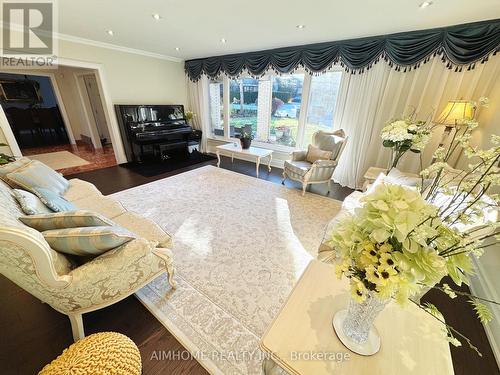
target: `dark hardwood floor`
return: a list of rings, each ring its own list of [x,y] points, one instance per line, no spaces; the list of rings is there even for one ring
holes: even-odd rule
[[[0,374],[35,374],[45,365],[61,353],[63,349],[72,343],[71,330],[68,318],[42,303],[4,277],[0,275],[0,293],[3,301],[0,310]],[[199,375],[208,373],[194,359],[172,360],[155,360],[154,353],[160,351],[184,352],[184,348],[142,305],[135,297],[131,296],[116,304],[98,311],[84,315],[84,323],[87,334],[104,331],[114,331],[126,334],[137,344],[141,352],[143,364],[143,374]],[[457,303],[438,293],[431,292],[424,297],[440,308],[448,322],[471,338],[484,355],[480,358],[466,347],[452,349],[454,367],[456,375],[477,374],[493,375],[500,374],[483,328],[474,316],[469,304],[462,300]],[[67,176],[69,178],[79,178],[94,183],[104,194],[108,194],[180,173],[206,165],[215,163],[211,161],[151,177],[144,177],[126,168],[118,166]],[[233,165],[228,158],[223,158],[221,167],[251,176],[255,176],[255,166],[251,163],[235,159]],[[274,167],[270,173],[262,165],[259,178],[280,184],[282,170]],[[336,184],[328,196],[335,199],[342,200],[353,191]],[[311,186],[311,192],[325,195],[327,189],[324,185]],[[285,186],[293,188],[300,188],[299,184],[288,180]]]

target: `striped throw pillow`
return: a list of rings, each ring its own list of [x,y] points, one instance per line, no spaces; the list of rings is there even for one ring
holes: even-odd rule
[[[116,224],[100,214],[86,210],[77,210],[73,211],[67,211],[52,213],[26,216],[20,217],[20,221],[32,228],[33,228],[39,231],[43,231],[55,229],[63,229],[81,227],[110,226],[114,226]]]
[[[93,227],[87,227],[49,230],[41,233],[52,249],[67,254],[81,256],[97,256],[133,240],[137,236],[123,228],[116,226],[97,226]]]
[[[69,182],[61,175],[46,165],[36,160],[32,160],[32,161],[10,173],[6,173],[6,178],[10,181],[36,194],[33,188],[41,188],[49,190],[61,195],[66,191],[69,186]]]

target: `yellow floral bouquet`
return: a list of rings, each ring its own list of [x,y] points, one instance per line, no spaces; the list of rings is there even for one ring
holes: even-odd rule
[[[498,194],[492,194],[492,188],[500,186],[500,136],[492,136],[493,147],[488,150],[478,150],[469,146],[470,132],[475,126],[472,122],[464,132],[456,135],[448,150],[439,148],[434,154],[436,162],[421,172],[422,184],[416,189],[398,185],[380,183],[361,199],[361,207],[339,219],[333,227],[330,242],[336,253],[336,272],[339,278],[343,276],[349,277],[352,299],[360,304],[368,302],[374,298],[383,301],[394,299],[401,304],[414,303],[442,322],[446,336],[452,344],[458,346],[465,342],[480,354],[468,338],[446,323],[435,306],[428,304],[420,304],[419,297],[423,292],[434,287],[452,298],[458,294],[467,295],[480,320],[485,324],[493,317],[486,303],[499,304],[477,296],[454,290],[447,284],[439,284],[444,276],[449,276],[457,286],[469,282],[469,277],[474,274],[473,257],[478,257],[500,240],[499,223],[495,221],[489,223],[484,214],[499,209],[500,201]],[[456,173],[447,173],[451,169],[447,162],[452,152],[459,147],[463,148],[466,156],[470,158],[469,170]],[[431,182],[425,186],[424,178]],[[477,222],[485,223],[478,227]]]

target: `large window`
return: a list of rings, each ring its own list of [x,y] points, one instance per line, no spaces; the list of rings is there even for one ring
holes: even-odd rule
[[[271,117],[268,142],[292,147],[296,147],[300,112],[302,100],[302,93],[304,81],[304,74],[292,74],[294,75],[275,76],[272,80],[272,100]]]
[[[291,148],[305,147],[311,140],[312,134],[319,129],[326,130],[332,130],[335,109],[342,73],[336,71],[317,76],[313,76],[303,73],[283,75],[271,75],[260,78],[243,77],[239,79],[226,79],[222,82],[211,82],[209,88],[211,121],[213,134],[230,138],[238,137],[242,132],[251,133],[256,143],[266,143]],[[225,114],[222,107],[224,93],[228,94],[226,101],[229,105],[229,110]]]
[[[305,147],[311,142],[312,136],[316,131],[321,130],[328,131],[332,129],[335,110],[342,73],[337,71],[335,72],[330,72],[317,76],[311,77],[311,82],[304,136],[302,142],[302,146]]]
[[[223,107],[223,81],[210,81],[209,86],[209,105],[211,128],[212,135],[219,136],[224,136],[224,130]]]

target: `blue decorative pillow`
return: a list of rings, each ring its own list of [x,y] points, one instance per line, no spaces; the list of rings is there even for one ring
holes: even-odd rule
[[[44,188],[36,187],[32,187],[32,190],[48,208],[55,212],[68,211],[74,211],[78,208],[57,193],[48,189]]]
[[[16,199],[21,207],[24,213],[28,215],[47,214],[52,212],[37,196],[27,191],[22,190],[18,189],[13,189],[13,194]]]
[[[27,164],[6,175],[6,178],[10,181],[34,193],[34,188],[41,188],[53,191],[60,195],[62,195],[67,189],[69,185],[69,181],[52,169],[44,164],[36,160],[34,160]]]
[[[99,226],[97,227],[89,227],[61,229],[50,230],[42,232],[45,239],[53,250],[68,254],[82,256],[97,256],[130,241],[136,237],[134,234],[121,227],[115,226]]]
[[[39,231],[43,231],[57,229],[61,229],[81,227],[108,226],[114,226],[115,223],[101,215],[100,214],[85,210],[79,210],[75,211],[66,211],[20,217],[20,221],[29,226]]]
[[[15,188],[20,187],[15,184],[15,183],[11,181],[7,178],[7,174],[14,172],[19,169],[23,167],[31,162],[31,160],[25,157],[23,157],[15,161],[4,165],[0,165],[0,179],[4,180],[4,181],[12,187]]]

